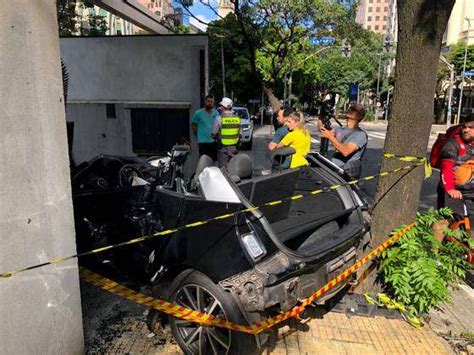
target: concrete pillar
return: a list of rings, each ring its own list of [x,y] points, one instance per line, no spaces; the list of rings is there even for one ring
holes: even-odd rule
[[[55,0],[0,0],[0,273],[42,262],[51,259],[76,253],[69,170],[67,142],[60,64],[59,45]],[[0,354],[69,354],[82,353],[84,349],[77,261],[72,260],[65,263],[49,266],[15,275],[7,279],[0,279]]]

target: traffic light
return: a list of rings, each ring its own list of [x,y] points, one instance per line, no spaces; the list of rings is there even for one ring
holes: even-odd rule
[[[351,56],[351,46],[350,42],[346,39],[343,39],[342,42],[342,56],[347,58]]]

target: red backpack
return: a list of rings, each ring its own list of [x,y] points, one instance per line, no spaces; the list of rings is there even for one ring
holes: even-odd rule
[[[440,169],[441,165],[441,160],[442,150],[447,141],[452,138],[456,138],[460,145],[460,150],[458,151],[458,155],[466,155],[466,150],[464,144],[461,138],[462,129],[462,125],[458,125],[451,127],[444,133],[440,133],[437,138],[431,150],[430,157],[430,165],[434,168]]]

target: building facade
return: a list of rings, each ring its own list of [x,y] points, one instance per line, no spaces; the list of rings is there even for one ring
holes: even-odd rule
[[[137,0],[140,4],[161,18],[165,18],[167,16],[173,15],[175,14],[175,10],[173,6],[172,5],[173,1],[171,0]]]
[[[234,7],[233,3],[229,0],[219,0],[218,5],[218,15],[223,18],[225,18],[229,13],[233,13],[234,11]]]
[[[204,35],[151,35],[149,36],[129,36],[75,37],[60,38],[61,54],[69,74],[69,83],[66,116],[69,140],[73,160],[77,165],[100,154],[127,156],[147,156],[164,154],[175,144],[190,142],[192,146],[193,158],[197,158],[197,143],[194,135],[190,134],[191,115],[202,105],[204,96],[208,93],[208,37]]]
[[[474,0],[456,0],[456,2],[451,13],[450,19],[449,19],[443,42],[448,46],[460,42],[466,43],[466,40],[469,45],[474,45]],[[469,24],[466,18],[470,18],[471,20],[470,29]]]
[[[390,10],[393,5],[394,0],[361,0],[358,9],[356,16],[356,21],[360,24],[366,29],[382,35],[386,34],[390,22],[389,18]]]

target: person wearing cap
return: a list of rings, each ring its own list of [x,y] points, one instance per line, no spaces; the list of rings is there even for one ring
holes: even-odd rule
[[[219,104],[222,111],[222,114],[215,119],[212,132],[212,136],[217,140],[218,144],[217,158],[219,167],[226,169],[229,162],[232,157],[237,154],[237,147],[240,136],[240,117],[232,112],[233,101],[230,98],[224,97]]]
[[[365,110],[361,105],[357,104],[350,107],[345,116],[347,122],[345,127],[336,127],[332,130],[325,129],[322,121],[319,121],[319,129],[322,137],[327,138],[334,146],[335,152],[331,161],[340,167],[353,179],[359,179],[362,167],[361,161],[365,152],[368,140],[366,132],[359,127],[359,124],[365,116]]]

